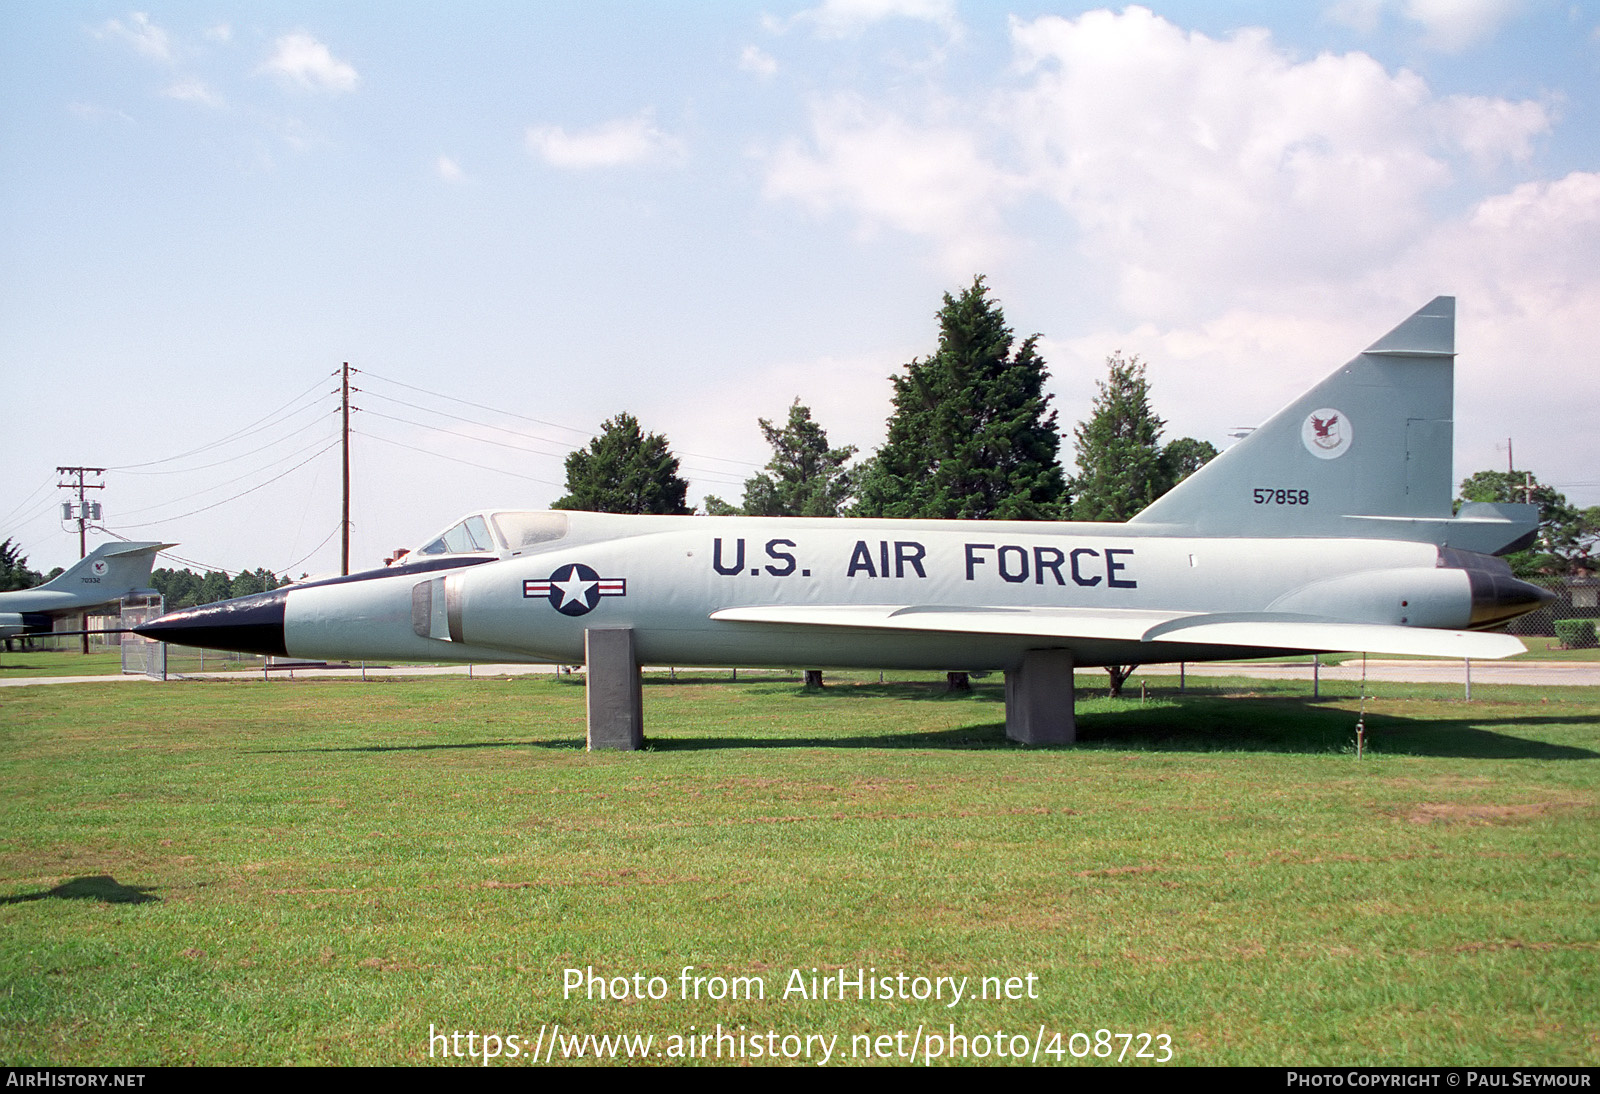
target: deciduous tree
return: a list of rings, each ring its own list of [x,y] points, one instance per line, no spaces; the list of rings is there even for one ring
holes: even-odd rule
[[[1539,482],[1530,472],[1514,470],[1505,472],[1487,470],[1476,473],[1461,482],[1457,505],[1465,501],[1501,503],[1531,503],[1539,506],[1540,518],[1534,545],[1505,557],[1518,576],[1571,572],[1595,568],[1592,553],[1600,536],[1600,506],[1581,510],[1571,505],[1563,494]]]

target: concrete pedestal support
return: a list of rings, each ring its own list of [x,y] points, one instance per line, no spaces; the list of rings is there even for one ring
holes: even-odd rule
[[[587,749],[638,750],[643,747],[642,683],[631,627],[585,629],[587,728]]]
[[[1032,650],[1025,653],[1020,668],[1005,672],[1006,732],[1008,738],[1026,744],[1067,744],[1075,741],[1074,668],[1071,652],[1067,650]]]

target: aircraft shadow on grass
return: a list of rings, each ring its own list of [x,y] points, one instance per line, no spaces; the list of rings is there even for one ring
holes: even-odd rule
[[[1254,711],[1248,723],[1216,728],[1212,718],[1195,719],[1193,709],[1141,710],[1078,714],[1078,742],[1069,745],[1028,747],[1056,751],[1190,752],[1199,753],[1227,751],[1322,755],[1355,751],[1355,715],[1345,710],[1319,710],[1308,700],[1301,711],[1278,699],[1270,712]],[[1368,715],[1365,721],[1365,750],[1378,755],[1485,759],[1600,760],[1600,751],[1538,741],[1484,728],[1496,722],[1479,719],[1426,720]],[[663,752],[726,748],[850,748],[983,750],[1019,747],[1007,738],[1003,721],[925,732],[903,732],[867,736],[646,738],[646,748]],[[1506,720],[1512,726],[1575,724],[1592,725],[1592,719],[1574,716]]]
[[[77,900],[91,900],[109,904],[136,904],[160,901],[159,897],[153,896],[151,887],[123,885],[109,875],[95,875],[72,879],[46,891],[0,897],[0,904],[15,904],[50,899]]]
[[[1294,754],[1354,753],[1357,712],[1304,696],[1245,696],[1201,693],[1172,702],[1170,696],[1143,706],[1135,697],[1125,697],[1123,708],[1109,711],[1079,710],[1077,743],[1050,747],[1065,750],[1120,750],[1136,752],[1202,752],[1237,751]],[[943,683],[860,684],[799,693],[791,680],[784,688],[803,703],[807,698],[979,704],[970,724],[933,730],[851,734],[847,715],[838,719],[845,731],[835,734],[783,735],[739,734],[708,736],[647,734],[645,748],[659,753],[716,749],[905,749],[988,750],[1020,747],[1006,737],[1004,723],[982,717],[1004,700],[998,688],[983,686],[969,694],[950,694]],[[1516,733],[1532,727],[1592,726],[1591,716],[1557,713],[1496,717],[1491,707],[1478,712],[1466,707],[1459,718],[1415,718],[1368,711],[1365,718],[1365,748],[1375,754],[1487,759],[1600,760],[1600,751],[1529,739]],[[581,738],[534,739],[383,744],[259,750],[265,752],[367,753],[493,749],[581,750]],[[797,707],[794,715],[818,716]]]

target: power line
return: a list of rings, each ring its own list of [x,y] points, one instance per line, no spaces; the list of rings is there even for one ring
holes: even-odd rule
[[[584,437],[592,436],[589,431],[524,415],[501,408],[492,407],[427,389],[377,374],[367,370],[361,370],[363,375],[415,391],[490,412],[520,419],[542,425],[571,432]]]
[[[266,471],[277,465],[299,457],[315,446],[315,442],[263,465],[258,465],[239,475],[203,488],[190,494],[168,499],[155,504],[126,512],[121,516],[130,516],[157,510],[202,496],[215,490],[223,488]]]
[[[204,572],[219,572],[231,578],[250,571],[244,570],[233,570],[191,559],[166,550],[156,552],[159,557],[182,563],[187,567],[197,567]],[[274,574],[281,572],[287,575],[321,549],[339,531],[336,527],[309,553],[290,565],[279,570],[268,570]],[[130,538],[104,526],[95,526],[96,530],[128,543]]]
[[[564,459],[567,453],[555,453],[542,451],[491,438],[479,437],[441,426],[428,424],[366,408],[365,413],[369,416],[397,422],[440,433],[462,438],[477,443],[483,443],[540,456]],[[401,400],[389,400],[414,407],[427,413],[435,413],[471,424],[487,426],[525,439],[544,440],[527,434],[453,415],[408,403]],[[701,469],[695,477],[708,479],[715,483],[726,485],[743,485],[743,480],[728,478],[724,472]],[[425,449],[416,448],[412,450],[431,455],[442,455]],[[463,460],[456,460],[471,466],[484,466]],[[359,431],[362,436],[376,436],[363,431]],[[365,391],[369,395],[376,394],[370,391]],[[532,481],[545,481],[536,479]],[[386,438],[375,438],[382,440]]]
[[[334,441],[299,463],[266,481],[231,496],[189,512],[157,520],[134,525],[124,525],[125,528],[141,528],[164,524],[208,511],[270,485],[339,445],[338,439]]]
[[[272,424],[269,420],[315,391],[326,380],[320,379],[283,405],[247,426],[242,430],[174,456],[147,462],[108,468],[105,470],[124,471],[172,462],[250,435]]]
[[[433,414],[469,424],[482,426],[525,439],[536,441],[557,446],[562,451],[554,453],[539,453],[563,457],[572,450],[572,446],[556,440],[485,422],[475,419],[449,413],[391,397],[368,389],[365,393],[388,402],[392,402],[431,414]],[[392,420],[402,421],[425,428],[436,429],[441,427],[430,426],[391,416],[379,415],[392,418]],[[367,413],[380,414],[369,408]],[[440,430],[445,432],[449,430]],[[456,435],[467,436],[463,434]]]
[[[520,479],[558,488],[564,488],[562,484],[488,465],[481,464],[431,451],[374,434],[365,430],[356,430],[358,435],[387,444],[417,452],[436,458],[450,461],[477,468],[496,472]]]
[[[294,430],[262,446],[216,462],[187,468],[177,468],[166,470],[147,471],[123,469],[112,470],[126,470],[128,474],[141,475],[165,475],[182,474],[214,468],[246,458],[274,447],[321,424],[323,419],[317,418]],[[313,403],[301,410],[316,409]]]
[[[499,414],[574,433],[586,439],[593,439],[592,431],[536,418],[501,408],[491,407],[396,380],[365,370],[358,370],[367,376],[429,395],[470,406],[495,414]],[[676,455],[758,468],[762,465],[748,461],[677,450]]]
[[[322,541],[303,557],[283,569],[286,576],[290,575],[292,570],[300,566],[324,547],[340,530],[341,525],[336,525]]]
[[[439,433],[443,433],[480,443],[490,444],[536,455],[559,459],[565,459],[567,452],[547,452],[488,438],[477,437],[440,426],[429,425],[368,408],[365,412],[370,416],[403,423]],[[512,431],[505,431],[515,436],[525,436]],[[458,416],[446,415],[453,418]],[[463,421],[470,420],[457,418]]]
[[[166,550],[157,551],[157,556],[179,562],[187,566],[199,567],[203,572],[220,572],[226,576],[246,572],[242,570],[238,571],[231,571],[223,567],[215,566],[187,558]],[[131,542],[130,537],[125,536],[103,525],[95,525],[95,529],[116,539],[126,542]]]
[[[22,510],[32,503],[38,495],[52,487],[54,476],[48,476],[44,482],[2,518],[0,518],[0,525],[6,525]]]
[[[490,438],[480,437],[439,426],[419,422],[367,408],[367,415],[414,426],[423,429],[458,437],[478,443],[489,444],[535,455],[564,459],[571,450],[555,453],[529,448]],[[398,400],[390,400],[430,413],[438,414],[474,425],[483,425],[521,438],[556,443],[533,435],[439,411]],[[717,483],[727,485],[743,485],[743,480],[729,478],[724,471],[705,469],[692,470],[697,478],[705,478]],[[367,390],[368,395],[376,394]]]

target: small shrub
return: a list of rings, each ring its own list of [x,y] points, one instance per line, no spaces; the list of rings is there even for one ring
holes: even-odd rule
[[[1556,634],[1564,648],[1575,649],[1594,648],[1597,644],[1595,623],[1591,620],[1570,619],[1555,621]]]

